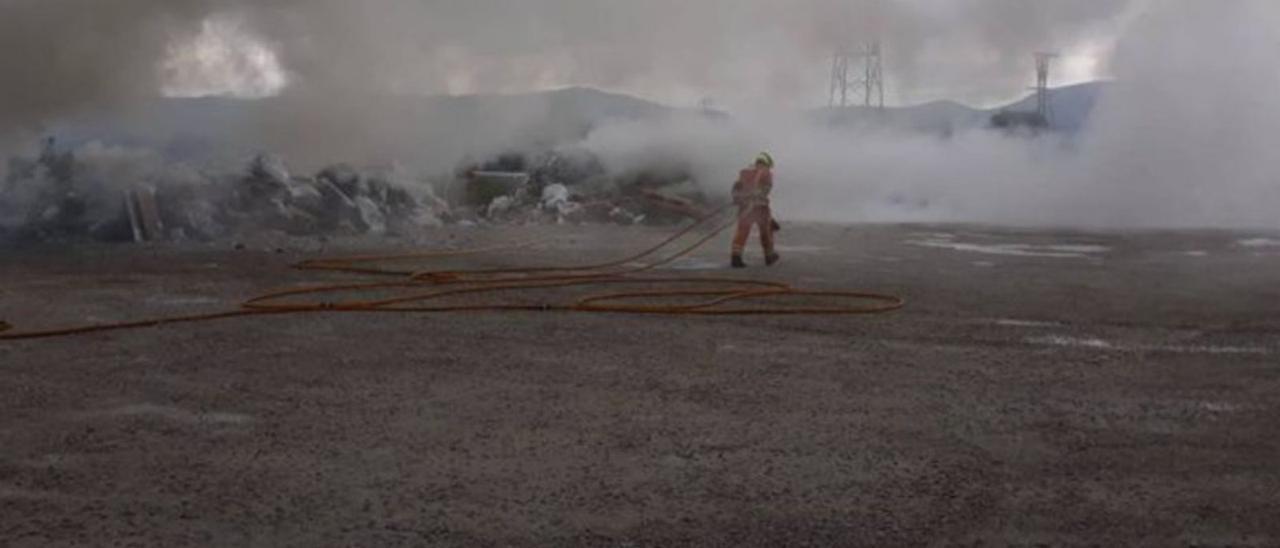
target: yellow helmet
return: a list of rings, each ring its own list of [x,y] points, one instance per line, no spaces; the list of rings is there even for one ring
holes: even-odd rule
[[[763,165],[769,168],[774,168],[774,161],[772,156],[767,152],[761,152],[756,158],[755,162],[758,164]]]

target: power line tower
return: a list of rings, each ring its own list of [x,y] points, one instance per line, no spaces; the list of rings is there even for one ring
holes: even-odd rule
[[[862,82],[864,86],[865,106],[872,106],[874,94],[875,107],[882,110],[884,106],[884,91],[882,45],[878,40],[866,45],[864,78]]]
[[[1051,66],[1053,60],[1060,56],[1055,53],[1039,52],[1035,54],[1037,70],[1037,85],[1032,89],[1036,92],[1037,104],[1037,114],[1048,124],[1051,120],[1052,114],[1050,102],[1050,96],[1049,79]]]
[[[864,106],[884,109],[884,91],[882,47],[879,41],[864,43],[860,49],[839,49],[834,57],[830,93],[830,106],[848,107],[852,95],[855,100],[858,94],[862,96]],[[859,61],[863,64],[861,76],[857,74]]]
[[[850,77],[849,70],[853,56],[846,50],[839,50],[834,54],[830,92],[830,98],[829,107],[846,107],[848,103],[848,94],[852,83]]]

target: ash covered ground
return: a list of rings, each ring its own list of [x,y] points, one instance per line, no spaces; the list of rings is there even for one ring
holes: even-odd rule
[[[0,345],[0,536],[8,546],[107,545],[722,545],[1127,544],[1264,546],[1278,543],[1280,406],[1280,234],[1222,231],[1094,232],[902,225],[789,224],[780,236],[783,264],[746,273],[821,289],[859,289],[902,294],[910,304],[900,313],[875,317],[709,318],[536,313],[434,315],[338,314],[256,318]],[[10,249],[0,267],[1,315],[20,329],[219,310],[266,290],[347,277],[292,271],[290,263],[320,255],[484,246],[533,239],[544,245],[459,260],[458,266],[564,263],[610,258],[660,239],[670,228],[538,224],[427,227],[416,237],[294,238],[271,234],[242,242],[131,245],[75,244]],[[683,275],[724,276],[728,242],[721,239],[669,268]]]

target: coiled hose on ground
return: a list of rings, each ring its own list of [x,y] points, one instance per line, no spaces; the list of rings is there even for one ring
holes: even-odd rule
[[[328,285],[275,292],[248,299],[239,309],[213,313],[30,331],[14,331],[12,325],[0,320],[0,341],[29,340],[256,316],[348,312],[433,313],[475,311],[518,311],[685,315],[857,315],[893,312],[905,306],[904,300],[896,296],[854,291],[810,291],[779,282],[743,278],[654,275],[650,272],[690,254],[738,223],[738,216],[721,223],[732,206],[725,206],[643,251],[612,261],[587,265],[453,270],[420,270],[379,266],[491,253],[496,249],[433,252],[309,260],[294,265],[296,269],[344,273],[393,279]],[[516,299],[510,295],[546,294],[558,289],[657,285],[658,289],[607,292],[562,300]],[[344,295],[382,293],[382,298],[340,298]],[[678,245],[679,239],[704,231],[692,244]],[[784,304],[785,300],[822,300],[822,304]],[[478,297],[499,297],[494,302],[472,302]]]

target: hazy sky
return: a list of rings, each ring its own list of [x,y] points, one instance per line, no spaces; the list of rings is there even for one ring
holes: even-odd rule
[[[356,3],[319,0],[310,2],[275,2],[210,12],[195,34],[176,38],[166,54],[164,87],[180,94],[227,93],[258,95],[293,85],[364,87],[410,93],[516,92],[574,85],[596,86],[678,104],[692,104],[706,98],[732,106],[811,106],[826,102],[832,52],[842,45],[876,39],[884,42],[890,101],[903,104],[947,97],[978,105],[1020,96],[1032,79],[1031,53],[1040,49],[1063,53],[1055,81],[1070,83],[1103,77],[1113,43],[1137,3],[1127,0],[769,0],[473,0],[469,1],[383,0]]]
[[[6,70],[6,86],[0,89],[0,124],[35,124],[66,111],[108,107],[118,102],[162,93],[182,95],[219,94],[260,95],[292,91],[430,93],[520,92],[581,84],[630,93],[674,104],[695,104],[706,97],[731,108],[808,107],[826,103],[832,52],[843,45],[876,39],[884,42],[889,102],[906,104],[948,97],[978,106],[1022,95],[1033,79],[1031,52],[1044,49],[1064,53],[1055,82],[1066,83],[1107,75],[1109,52],[1141,0],[349,0],[0,0],[0,66]]]
[[[617,165],[669,162],[699,166],[700,181],[725,181],[761,148],[780,158],[779,177],[802,189],[779,197],[779,205],[797,217],[835,220],[902,219],[899,208],[875,209],[886,203],[928,203],[916,213],[924,219],[1132,226],[1275,226],[1279,208],[1280,72],[1272,68],[1280,49],[1280,3],[1275,0],[64,0],[0,0],[0,146],[34,142],[51,120],[85,111],[139,112],[139,123],[148,123],[147,97],[197,94],[281,95],[244,119],[228,120],[224,133],[239,148],[274,151],[307,168],[338,160],[379,164],[406,162],[427,173],[448,172],[459,159],[541,141],[555,111],[535,100],[518,112],[417,112],[418,101],[370,101],[368,93],[418,94],[519,92],[576,85],[626,92],[677,105],[694,105],[706,97],[734,111],[734,125],[661,121],[596,129],[587,140],[592,151]],[[790,109],[825,104],[831,55],[839,47],[875,38],[883,41],[891,102],[907,104],[948,97],[978,106],[1024,96],[1033,79],[1032,52],[1061,52],[1055,84],[1114,75],[1085,129],[1066,146],[1053,137],[1025,141],[977,130],[946,139],[867,131],[834,131],[801,123]]]

